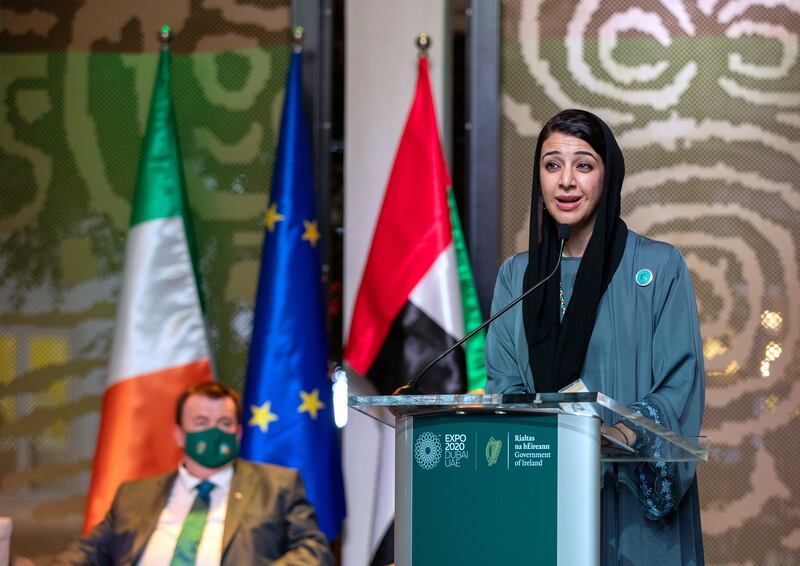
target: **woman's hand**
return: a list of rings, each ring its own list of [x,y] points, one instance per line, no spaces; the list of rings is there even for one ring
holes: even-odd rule
[[[611,437],[631,447],[635,445],[637,437],[636,432],[621,422],[619,422],[612,426],[601,426],[601,433]]]

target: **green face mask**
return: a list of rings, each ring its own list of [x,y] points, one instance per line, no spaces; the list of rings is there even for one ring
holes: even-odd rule
[[[208,468],[218,468],[230,462],[238,456],[238,445],[236,435],[222,431],[218,428],[210,428],[202,431],[190,432],[185,433],[185,452],[191,459]]]

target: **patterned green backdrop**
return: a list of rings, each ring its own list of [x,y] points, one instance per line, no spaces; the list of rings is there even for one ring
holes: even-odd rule
[[[130,204],[159,47],[157,31],[164,22],[174,27],[173,94],[191,207],[193,211],[216,370],[220,380],[237,387],[242,385],[262,235],[262,219],[271,172],[290,50],[290,0],[129,2],[101,0],[37,1],[2,2],[0,37],[0,378],[0,514],[14,517],[13,552],[42,560],[79,533],[119,290]]]
[[[536,136],[544,121],[564,107],[582,107],[598,113],[613,127],[625,155],[627,175],[623,191],[623,216],[632,230],[679,245],[691,270],[699,303],[708,379],[704,433],[712,438],[712,461],[701,466],[699,476],[707,563],[729,565],[800,564],[800,474],[796,454],[800,448],[800,371],[798,367],[800,320],[800,70],[798,63],[800,4],[797,0],[670,0],[608,1],[515,0],[502,3],[501,239],[503,257],[527,248],[530,180]]]

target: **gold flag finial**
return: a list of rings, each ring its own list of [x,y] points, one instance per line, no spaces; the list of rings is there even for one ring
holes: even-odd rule
[[[426,55],[432,44],[432,40],[430,35],[424,32],[422,32],[416,36],[415,43],[421,54]]]
[[[304,34],[304,28],[301,26],[295,26],[292,31],[294,50],[296,52],[300,52],[303,50]]]
[[[163,25],[159,31],[159,38],[162,44],[162,48],[168,48],[169,44],[173,38],[173,34],[172,29],[169,25]]]

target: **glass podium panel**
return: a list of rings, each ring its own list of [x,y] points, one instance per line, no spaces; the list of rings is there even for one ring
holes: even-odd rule
[[[709,443],[707,437],[682,437],[601,393],[595,392],[579,392],[575,393],[543,393],[428,395],[368,396],[350,396],[347,403],[351,407],[394,428],[396,418],[408,416],[443,414],[469,415],[482,414],[569,414],[600,419],[602,424],[609,425],[622,421],[637,432],[637,440],[633,448],[602,444],[601,449],[601,460],[605,462],[631,462],[654,461],[682,462],[703,460],[707,462],[709,455]]]

